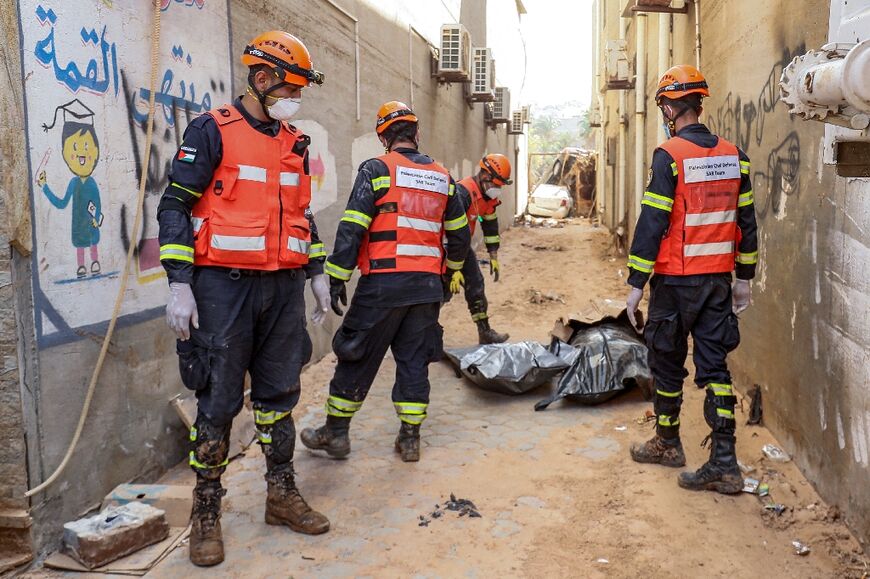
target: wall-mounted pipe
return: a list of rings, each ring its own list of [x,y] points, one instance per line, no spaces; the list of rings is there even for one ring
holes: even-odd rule
[[[672,18],[671,14],[661,13],[658,16],[659,27],[658,34],[658,76],[660,79],[671,66],[671,30]],[[666,136],[663,124],[659,124],[658,131],[658,143],[666,141]]]
[[[628,99],[626,90],[619,90],[619,97],[618,116],[620,125],[618,137],[618,167],[616,213],[614,217],[614,225],[620,238],[625,234],[626,209],[627,167],[628,112]],[[619,40],[625,40],[627,35],[628,19],[620,19]]]
[[[355,74],[356,96],[356,119],[358,122],[361,118],[361,92],[360,69],[360,51],[359,28],[359,19],[332,0],[325,0],[333,7],[354,23],[354,39],[355,61]]]
[[[701,39],[700,16],[700,0],[693,0],[695,20],[695,42],[696,64],[696,68],[700,70],[701,66]]]
[[[646,167],[645,161],[646,139],[646,118],[647,50],[647,15],[639,12],[636,18],[637,29],[636,34],[636,64],[635,101],[635,158],[634,187],[632,201],[634,207],[638,207],[645,187]]]

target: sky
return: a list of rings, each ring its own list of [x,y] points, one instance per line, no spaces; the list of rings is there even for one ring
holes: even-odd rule
[[[525,78],[523,83],[523,55],[521,50],[517,55],[508,42],[509,35],[517,34],[516,13],[513,22],[499,28],[498,16],[489,10],[488,42],[495,51],[498,81],[513,86],[522,86],[521,94],[511,96],[520,104],[530,104],[536,106],[556,105],[570,101],[579,101],[586,107],[591,99],[593,76],[593,49],[592,34],[594,19],[591,0],[523,0],[528,13],[520,18],[520,29],[525,40],[526,56]],[[501,36],[505,42],[498,41]]]

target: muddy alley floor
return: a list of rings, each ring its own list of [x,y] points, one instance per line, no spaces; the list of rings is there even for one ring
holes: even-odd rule
[[[422,461],[414,465],[400,462],[392,447],[398,424],[389,398],[395,367],[389,357],[351,428],[352,454],[348,460],[331,460],[297,445],[296,468],[304,497],[333,521],[329,534],[309,537],[264,524],[264,461],[256,445],[230,464],[225,481],[227,492],[223,522],[227,561],[211,570],[194,568],[184,545],[149,573],[148,577],[627,577],[861,577],[865,570],[856,543],[839,520],[836,510],[824,505],[793,464],[768,463],[762,459],[761,446],[775,441],[765,428],[745,426],[748,403],[738,416],[739,459],[768,480],[773,498],[790,508],[780,516],[765,510],[755,495],[728,496],[684,491],[675,484],[678,470],[632,463],[628,457],[629,443],[652,436],[652,425],[637,423],[651,405],[635,392],[594,408],[561,402],[540,413],[532,409],[550,387],[514,398],[477,391],[442,362],[431,367],[432,403],[423,430]],[[624,259],[611,255],[609,234],[577,220],[561,228],[514,228],[503,235],[501,282],[486,281],[493,327],[511,333],[511,340],[535,339],[546,343],[554,319],[602,299],[623,300],[626,293]],[[334,358],[329,356],[303,373],[303,400],[296,412],[298,429],[319,425]],[[699,446],[707,431],[702,419],[702,393],[688,387],[683,415],[684,441],[690,468],[700,467],[707,453]],[[462,299],[455,299],[441,313],[447,347],[475,344],[477,335]],[[451,494],[472,500],[482,516],[476,519],[450,510],[432,519],[436,504],[443,507]],[[189,471],[180,464],[165,481],[190,481]],[[534,291],[561,296],[564,301],[529,302]],[[811,554],[798,557],[792,544],[796,539],[810,546]]]

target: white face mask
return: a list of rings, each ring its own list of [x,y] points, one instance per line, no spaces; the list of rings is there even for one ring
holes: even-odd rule
[[[485,194],[488,198],[493,200],[498,199],[503,189],[496,187],[492,187],[485,190]]]
[[[270,117],[276,120],[283,121],[287,121],[290,119],[297,113],[301,106],[301,98],[281,98],[276,100],[273,104],[267,106],[267,110]]]

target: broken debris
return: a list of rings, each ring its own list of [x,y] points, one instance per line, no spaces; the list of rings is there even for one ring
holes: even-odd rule
[[[439,504],[435,504],[435,508],[428,516],[422,515],[419,516],[418,526],[423,527],[427,527],[434,520],[442,517],[445,511],[451,511],[458,512],[459,517],[467,516],[470,518],[482,518],[482,516],[474,503],[468,499],[458,498],[451,492],[449,500],[444,503],[443,507]]]
[[[88,569],[99,567],[158,542],[165,540],[169,535],[169,528],[164,511],[139,502],[132,502],[124,505],[109,507],[96,515],[64,524],[63,540],[65,551]]]
[[[775,462],[779,462],[783,463],[791,461],[788,454],[778,447],[772,444],[767,444],[762,447],[762,451],[765,456],[769,459]]]
[[[795,550],[795,554],[800,556],[804,556],[808,555],[811,551],[810,547],[804,544],[798,540],[793,540],[792,544]]]
[[[747,421],[747,425],[761,425],[763,421],[762,392],[761,385],[755,384],[749,391],[747,394],[751,401],[749,415]]]
[[[528,290],[529,294],[529,301],[530,303],[539,305],[550,302],[558,302],[564,304],[566,303],[563,297],[558,293],[550,291],[542,291],[531,288]]]

